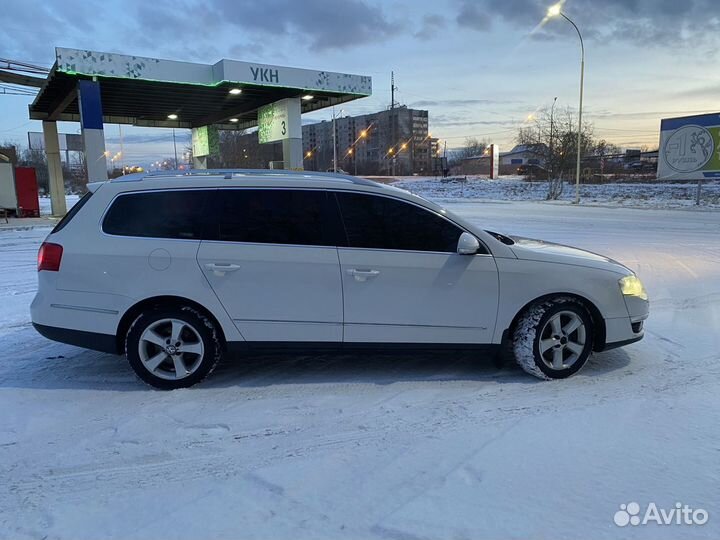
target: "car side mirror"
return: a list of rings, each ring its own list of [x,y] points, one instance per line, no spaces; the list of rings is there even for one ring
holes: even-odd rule
[[[471,234],[467,232],[463,232],[460,237],[458,241],[457,248],[457,253],[463,255],[473,255],[477,253],[480,248],[480,244],[477,238]]]

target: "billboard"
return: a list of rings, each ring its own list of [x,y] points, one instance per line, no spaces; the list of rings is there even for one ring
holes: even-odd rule
[[[69,151],[84,152],[82,137],[80,134],[71,134],[59,133],[58,136],[60,151]],[[32,150],[45,150],[44,135],[42,132],[28,132],[28,138],[29,148]]]
[[[258,135],[260,144],[268,143],[292,138],[301,139],[302,137],[300,118],[300,102],[298,98],[292,98],[290,99],[284,99],[259,108],[258,111]]]
[[[657,176],[659,180],[696,180],[720,178],[720,113],[665,119],[661,120],[661,128]]]

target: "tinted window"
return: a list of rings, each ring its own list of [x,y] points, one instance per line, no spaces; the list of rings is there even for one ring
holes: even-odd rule
[[[92,195],[92,192],[89,191],[79,199],[76,203],[65,215],[57,224],[53,229],[52,232],[55,233],[59,231],[65,227],[74,217],[88,201]]]
[[[446,252],[456,252],[458,240],[463,231],[455,225],[431,212],[411,204],[384,197],[360,194],[336,193],[339,203],[350,247],[376,248],[402,250]]]
[[[304,190],[279,190],[229,189],[219,191],[218,218],[217,235],[212,235],[215,240],[239,242],[329,246],[335,245],[331,226],[325,226],[325,210],[327,197],[325,192]]]
[[[201,239],[204,220],[204,205],[209,191],[189,190],[187,191],[161,191],[121,195],[114,201],[103,222],[103,231],[109,234],[127,236],[184,239]]]

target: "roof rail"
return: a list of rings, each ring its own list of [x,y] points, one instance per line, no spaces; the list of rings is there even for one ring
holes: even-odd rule
[[[374,186],[378,184],[367,179],[350,175],[330,172],[285,170],[281,169],[191,169],[187,170],[167,170],[137,173],[121,176],[111,180],[114,182],[125,182],[138,181],[148,178],[161,178],[195,176],[224,176],[229,179],[235,176],[253,176],[280,177],[295,176],[305,178],[316,178],[332,180],[332,179],[345,180],[357,184]]]

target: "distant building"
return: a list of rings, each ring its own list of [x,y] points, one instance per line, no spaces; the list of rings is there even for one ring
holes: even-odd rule
[[[411,109],[404,106],[365,115],[340,117],[336,119],[336,141],[338,168],[351,174],[366,175],[430,175],[442,173],[442,149],[438,148],[438,138],[432,138],[428,132],[428,111]],[[223,131],[220,138],[220,155],[209,157],[208,166],[219,167],[269,168],[271,162],[282,163],[282,143],[259,144],[257,132],[245,133]],[[333,136],[331,119],[302,126],[304,160],[303,165],[306,170],[326,171],[333,169]]]
[[[336,137],[338,168],[352,174],[369,175],[393,175],[432,174],[438,157],[437,139],[432,139],[428,132],[428,111],[412,109],[402,106],[366,115],[341,117],[336,119]],[[317,123],[304,125],[302,129],[305,158],[304,169],[321,171],[333,169],[333,122],[328,120]]]
[[[499,170],[500,174],[515,174],[519,165],[535,165],[544,166],[547,152],[547,147],[543,144],[533,144],[531,145],[517,145],[511,150],[507,152],[501,152],[500,157]],[[490,155],[482,154],[484,155],[468,157],[462,160],[461,169],[462,174],[490,174]]]

